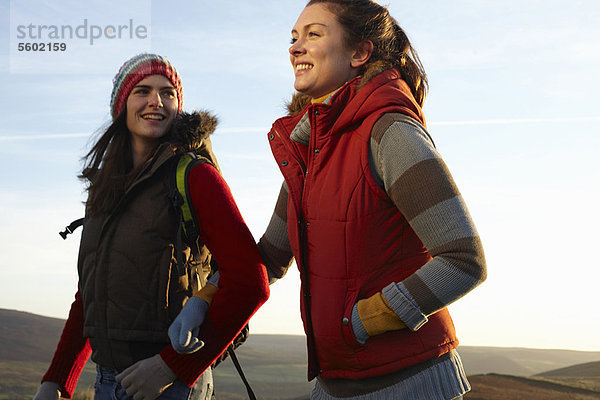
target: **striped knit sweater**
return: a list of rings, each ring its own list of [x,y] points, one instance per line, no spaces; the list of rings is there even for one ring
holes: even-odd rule
[[[457,300],[483,281],[486,276],[485,260],[480,239],[466,206],[446,166],[425,129],[415,120],[400,114],[385,114],[373,127],[370,145],[370,161],[372,173],[391,199],[406,218],[433,258],[415,273],[401,282],[392,282],[380,292],[368,299],[360,300],[354,308],[352,324],[357,340],[364,342],[372,335],[395,329],[409,328],[415,330],[427,322],[427,317]],[[400,391],[390,392],[393,398],[400,394],[406,399],[415,398],[410,394],[425,390],[432,390],[425,399],[451,399],[462,394],[469,388],[457,354],[416,372],[408,381],[405,373],[391,374],[388,378],[380,380],[377,390],[392,386]],[[272,217],[259,245],[272,283],[283,276],[291,264],[293,257],[288,238],[286,216],[288,191],[284,181]],[[360,389],[349,394],[344,388],[348,386],[348,381],[320,379],[312,398],[327,398],[326,393],[340,397],[356,399],[368,399]],[[303,118],[291,134],[293,141],[308,144],[310,137],[309,118]],[[419,388],[412,387],[436,378],[448,384]]]

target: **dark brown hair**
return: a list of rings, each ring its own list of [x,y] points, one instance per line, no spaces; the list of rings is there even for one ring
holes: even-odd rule
[[[412,46],[406,34],[386,8],[371,0],[310,0],[307,5],[323,4],[333,13],[346,32],[346,45],[351,48],[364,40],[370,40],[374,46],[371,57],[358,73],[363,76],[362,85],[382,71],[391,68],[397,68],[400,72],[404,81],[408,84],[416,101],[422,106],[427,93],[428,87],[427,77],[416,51]]]
[[[133,169],[133,157],[130,133],[126,125],[126,106],[98,139],[91,149],[83,158],[84,166],[79,178],[87,183],[88,198],[86,204],[86,212],[90,215],[110,213],[124,194],[128,186],[138,171]]]

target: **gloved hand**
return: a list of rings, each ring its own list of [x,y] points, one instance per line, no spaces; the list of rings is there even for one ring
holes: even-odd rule
[[[49,382],[47,381],[42,383],[38,391],[32,400],[58,400],[60,397],[60,385],[54,382]]]
[[[220,275],[219,271],[216,271],[210,279],[208,279],[207,283],[209,283],[213,285],[218,288],[218,284],[220,276]]]
[[[204,346],[204,342],[197,338],[199,328],[204,321],[206,313],[209,307],[208,303],[204,300],[198,297],[190,297],[183,308],[169,328],[168,333],[173,348],[180,354],[189,354],[194,352]]]
[[[139,361],[114,377],[125,390],[128,395],[133,397],[137,400],[153,400],[160,396],[164,390],[171,386],[176,377],[175,373],[165,364],[159,354],[155,356]]]

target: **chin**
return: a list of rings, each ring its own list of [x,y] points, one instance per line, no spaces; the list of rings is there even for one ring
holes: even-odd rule
[[[301,82],[296,82],[294,85],[294,89],[299,92],[306,95],[310,95],[311,90],[310,85],[304,84]]]
[[[314,98],[310,90],[308,90],[301,88],[296,88],[295,86],[296,91],[303,95],[310,96],[308,97]]]

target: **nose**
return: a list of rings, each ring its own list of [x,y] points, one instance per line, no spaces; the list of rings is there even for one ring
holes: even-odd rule
[[[157,91],[153,91],[149,97],[148,101],[148,105],[154,107],[161,107],[163,106],[162,99],[159,92]]]
[[[299,38],[289,47],[289,52],[291,56],[298,56],[304,53],[305,51],[302,40],[303,39]]]

